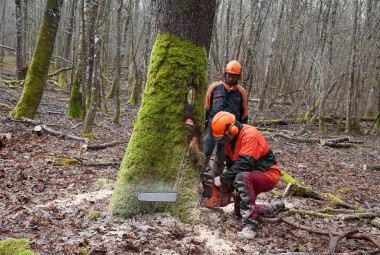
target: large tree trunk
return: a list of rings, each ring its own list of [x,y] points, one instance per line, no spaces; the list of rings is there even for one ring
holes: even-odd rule
[[[14,118],[18,119],[22,117],[34,118],[41,100],[49,68],[49,65],[55,42],[55,38],[60,18],[60,8],[62,5],[63,0],[47,0],[44,16],[39,30],[39,34],[29,70],[26,79],[22,95],[16,106],[11,113]]]
[[[207,55],[210,45],[215,1],[181,1],[159,0],[157,18],[159,31],[151,55],[146,88],[128,147],[120,168],[115,189],[110,206],[110,213],[116,217],[129,217],[145,211],[168,211],[178,216],[184,221],[190,221],[196,218],[198,202],[198,174],[196,162],[197,157],[190,151],[198,145],[190,146],[190,142],[203,137],[204,121],[204,100],[207,84]],[[137,194],[141,191],[178,191],[177,202],[169,204],[159,203],[146,203],[137,201]]]

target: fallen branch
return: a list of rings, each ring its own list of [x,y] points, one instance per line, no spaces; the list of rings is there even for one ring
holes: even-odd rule
[[[22,118],[21,116],[20,121],[23,122],[34,125],[40,126],[41,130],[42,130],[47,133],[52,135],[64,138],[80,141],[88,143],[89,139],[87,138],[80,137],[73,135],[60,132],[54,130],[50,128],[43,124],[39,121],[34,120],[23,117]],[[35,128],[36,130],[36,127]]]
[[[48,77],[52,77],[55,76],[60,73],[66,71],[70,70],[73,68],[70,66],[66,67],[65,67],[48,74],[47,78]],[[0,80],[6,84],[22,83],[26,80],[6,80],[2,79]]]
[[[287,135],[280,133],[275,133],[275,136],[278,136],[288,140],[296,142],[311,143],[319,143],[320,141],[320,139],[316,138],[311,138],[295,137],[291,137]]]
[[[347,148],[352,147],[354,142],[351,142],[343,143],[341,142],[348,141],[351,139],[348,137],[344,137],[329,139],[310,138],[298,137],[294,137],[290,136],[280,133],[275,133],[275,136],[278,136],[293,142],[312,143],[318,143],[322,145],[323,146],[327,146],[335,148]]]
[[[345,237],[351,236],[352,235],[358,233],[358,230],[352,230],[347,232],[346,232],[336,236],[332,238],[326,251],[326,252],[330,254],[334,252],[335,252],[337,246],[340,240],[341,240]]]
[[[2,45],[0,43],[0,48],[2,48],[13,51],[16,51],[16,49],[8,46]]]
[[[296,183],[288,183],[288,184],[284,192],[284,196],[295,196],[308,198],[312,198],[318,200],[324,200],[324,197],[320,194],[314,191],[310,188],[300,185],[302,184]]]
[[[53,114],[62,115],[66,115],[66,112],[51,111],[40,111],[39,109],[38,113],[43,114]]]
[[[264,127],[276,125],[288,125],[296,123],[295,121],[286,120],[282,120],[280,119],[278,120],[270,120],[254,121],[253,124],[254,126],[259,127]]]
[[[376,164],[374,165],[363,165],[363,170],[380,170],[380,164]]]
[[[342,234],[343,233],[332,231],[320,230],[320,229],[313,227],[309,227],[299,224],[293,222],[283,218],[275,218],[273,219],[267,219],[268,221],[275,222],[282,222],[295,227],[299,229],[304,230],[310,233],[318,234],[323,235],[329,235],[341,236]],[[345,237],[351,239],[356,239],[365,240],[371,242],[377,246],[377,248],[380,248],[380,241],[376,239],[370,235],[365,233],[357,233],[357,231],[354,231],[354,233],[348,234],[349,232],[346,233]],[[332,254],[330,253],[324,253],[327,254]]]
[[[109,143],[99,144],[94,145],[86,144],[82,145],[82,148],[85,150],[83,151],[92,150],[98,150],[103,149],[114,146],[121,144],[126,143],[125,141],[114,141]]]
[[[0,81],[6,84],[19,84],[25,80],[9,80],[1,79]]]
[[[380,216],[380,212],[379,211],[371,212],[363,212],[357,211],[354,213],[346,214],[342,214],[332,215],[327,213],[330,211],[314,211],[304,210],[290,209],[288,212],[292,214],[305,215],[312,216],[320,218],[331,218],[335,217],[341,219],[345,221],[353,220],[366,219],[373,219]]]
[[[67,71],[72,69],[72,67],[70,66],[66,67],[64,67],[53,72],[48,74],[48,77],[51,77],[56,75],[62,72]]]
[[[40,125],[40,126],[43,131],[49,134],[60,137],[74,140],[81,141],[87,143],[89,142],[89,138],[78,137],[78,136],[73,135],[60,132],[57,131],[50,128],[43,124]]]
[[[358,213],[346,215],[342,215],[342,219],[347,221],[350,220],[367,219],[373,219],[380,216],[380,213],[378,212],[367,212],[363,213]]]
[[[365,213],[380,213],[376,210],[374,209],[364,210],[346,209],[333,209],[330,208],[326,209],[319,210],[317,211],[321,213],[338,214],[348,214]]]
[[[86,162],[79,158],[66,155],[60,155],[48,160],[47,164],[52,164],[56,166],[69,166],[73,165],[75,166],[92,167],[96,167],[101,166],[99,167],[110,166],[118,166],[122,163],[120,161],[104,162],[96,162],[94,163],[90,162]]]
[[[83,162],[79,165],[86,167],[97,167],[101,166],[99,167],[112,166],[118,166],[122,163],[120,161],[117,161],[113,162],[105,162],[91,163],[87,163]]]
[[[323,145],[326,143],[338,143],[348,141],[350,141],[350,137],[340,137],[338,138],[326,139],[322,139],[320,140],[320,144]]]
[[[336,206],[350,209],[357,211],[358,211],[358,206],[353,205],[348,203],[342,202],[335,202],[335,204]]]
[[[322,146],[326,146],[334,148],[349,148],[355,146],[351,143],[341,143],[325,141],[321,141],[320,143]]]
[[[362,255],[364,254],[369,255],[373,255],[380,254],[380,249],[376,249],[372,251],[369,251],[365,253],[358,251],[360,252],[352,252],[346,253],[348,252],[340,253],[329,253],[325,252],[321,253],[317,253],[299,252],[293,252],[281,253],[277,255]]]

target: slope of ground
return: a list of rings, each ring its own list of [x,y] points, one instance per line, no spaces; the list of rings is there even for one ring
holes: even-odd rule
[[[338,216],[323,218],[297,213],[288,210],[273,216],[299,225],[291,225],[266,218],[260,219],[261,225],[254,241],[240,241],[234,237],[241,228],[240,222],[229,207],[222,211],[204,209],[209,216],[209,224],[187,225],[165,213],[143,214],[124,221],[115,221],[108,217],[107,210],[118,170],[117,162],[122,161],[139,107],[122,104],[121,126],[113,124],[113,112],[98,112],[94,132],[98,137],[89,144],[102,144],[121,140],[125,143],[99,150],[84,150],[82,142],[43,133],[39,135],[32,131],[34,126],[11,119],[6,105],[14,107],[21,93],[21,89],[9,87],[1,83],[0,103],[0,133],[9,132],[12,136],[0,150],[0,240],[10,237],[31,239],[30,247],[38,254],[279,254],[289,252],[305,251],[309,253],[326,251],[332,236],[317,234],[301,229],[300,225],[333,233],[356,230],[380,240],[380,229],[373,224],[373,219],[345,220]],[[379,138],[371,135],[352,135],[350,140],[358,142],[351,148],[334,148],[314,143],[298,143],[273,135],[277,133],[298,134],[301,129],[321,138],[332,137],[318,134],[312,126],[295,125],[273,126],[271,132],[265,134],[275,153],[282,169],[303,184],[322,194],[331,193],[341,198],[344,202],[367,209],[380,210],[380,171],[362,169],[362,165],[380,163]],[[57,131],[80,136],[82,120],[67,120],[65,116],[68,94],[63,89],[48,85],[35,119]],[[259,196],[259,201],[268,202],[284,199],[289,210],[322,210],[328,206],[335,207],[334,203],[298,197],[283,197],[286,186],[281,180],[276,190]],[[372,251],[377,249],[376,245],[369,241],[354,239],[342,239],[337,247],[336,252]],[[275,108],[265,113],[250,112],[253,122],[263,116],[267,118],[284,115]],[[92,163],[110,163],[110,166],[91,166]],[[80,164],[74,164],[66,159],[77,159]],[[112,110],[114,103],[111,99],[109,105]]]

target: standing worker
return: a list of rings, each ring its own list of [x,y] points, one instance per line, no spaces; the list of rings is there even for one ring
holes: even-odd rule
[[[232,184],[236,192],[235,209],[235,214],[242,217],[243,230],[236,235],[241,239],[253,239],[258,226],[257,218],[259,214],[272,214],[284,208],[285,204],[281,201],[265,205],[263,204],[256,204],[256,198],[260,193],[272,190],[277,184],[280,179],[280,171],[275,156],[266,140],[255,127],[238,122],[233,114],[227,112],[221,111],[214,116],[211,124],[213,135],[216,140],[224,140],[225,144],[225,150],[227,171],[219,176],[214,178],[214,184],[218,187],[224,184]]]
[[[244,124],[248,123],[248,101],[246,91],[238,82],[242,79],[242,69],[240,64],[236,59],[228,63],[225,69],[222,73],[223,81],[213,82],[207,90],[205,101],[206,115],[206,123],[204,140],[205,168],[207,168],[212,154],[216,144],[217,146],[214,164],[212,168],[212,172],[215,177],[223,173],[225,157],[224,152],[224,145],[223,141],[215,141],[212,134],[211,127],[211,120],[219,111],[224,111],[232,113],[239,122]]]

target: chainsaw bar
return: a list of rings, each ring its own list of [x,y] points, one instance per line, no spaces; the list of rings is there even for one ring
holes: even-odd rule
[[[138,194],[137,198],[139,201],[148,202],[176,202],[177,200],[177,192],[142,192]]]

